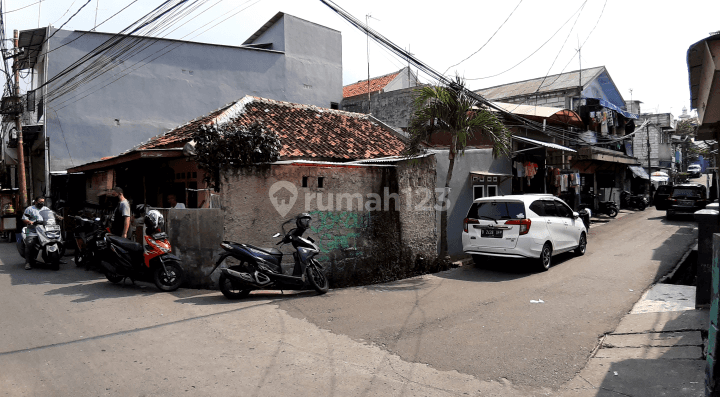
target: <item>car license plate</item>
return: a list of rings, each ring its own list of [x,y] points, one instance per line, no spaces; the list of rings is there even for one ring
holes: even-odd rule
[[[502,238],[503,236],[503,230],[497,229],[481,229],[481,237],[498,238]]]
[[[679,204],[683,206],[693,206],[693,201],[691,200],[679,200]]]

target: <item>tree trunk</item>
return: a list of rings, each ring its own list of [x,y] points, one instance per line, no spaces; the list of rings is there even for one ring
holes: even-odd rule
[[[447,236],[448,216],[449,208],[444,208],[441,213],[441,223],[440,227],[441,231],[441,238],[440,257],[445,258],[448,254],[448,240]],[[449,162],[448,171],[445,184],[445,195],[449,195],[449,188],[453,172],[455,159],[455,149],[457,137],[453,136],[452,142],[449,153]],[[445,197],[446,201],[447,197]]]

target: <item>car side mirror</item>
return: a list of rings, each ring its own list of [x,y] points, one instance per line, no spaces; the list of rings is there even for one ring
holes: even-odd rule
[[[573,212],[573,217],[576,219],[580,217],[580,214],[577,212]]]

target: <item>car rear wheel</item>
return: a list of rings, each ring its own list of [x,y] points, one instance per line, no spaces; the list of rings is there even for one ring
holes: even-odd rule
[[[538,263],[540,266],[540,270],[547,271],[551,267],[552,255],[552,247],[550,243],[546,242],[542,249]]]

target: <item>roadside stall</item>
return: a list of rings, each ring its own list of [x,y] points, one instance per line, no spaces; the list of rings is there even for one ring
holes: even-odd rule
[[[19,191],[17,188],[11,189],[5,189],[0,189],[0,237],[9,241],[14,241],[15,237],[14,235],[17,230],[19,224],[19,219],[23,210],[18,208],[19,204]]]

